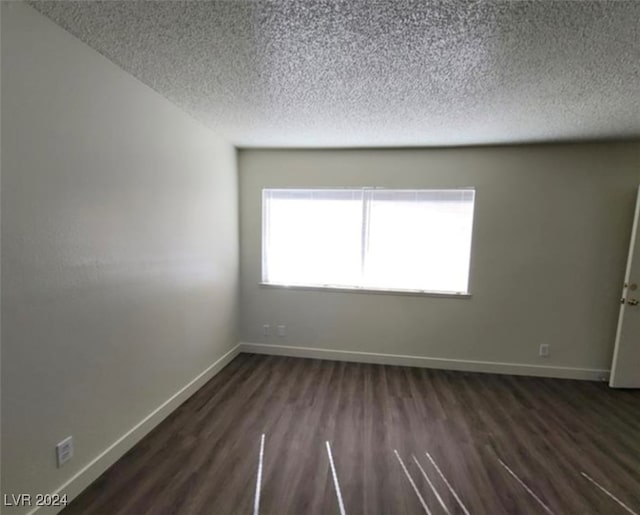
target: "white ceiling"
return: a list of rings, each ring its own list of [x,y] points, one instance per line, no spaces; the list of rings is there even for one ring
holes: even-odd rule
[[[433,146],[640,137],[640,1],[460,1],[373,0],[239,1],[132,1],[28,2],[48,17],[240,147]]]

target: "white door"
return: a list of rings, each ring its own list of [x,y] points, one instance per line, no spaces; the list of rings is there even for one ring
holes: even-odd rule
[[[610,381],[610,387],[631,388],[640,388],[640,230],[639,226],[640,204],[640,188],[639,188],[635,211],[621,302]]]

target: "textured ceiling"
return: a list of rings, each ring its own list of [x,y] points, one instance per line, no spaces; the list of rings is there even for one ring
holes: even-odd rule
[[[425,146],[640,137],[640,1],[414,1],[410,0],[290,1],[107,1],[30,1],[29,4],[240,147],[383,146]]]

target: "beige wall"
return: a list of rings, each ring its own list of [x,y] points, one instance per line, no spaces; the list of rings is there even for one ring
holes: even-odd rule
[[[561,368],[610,369],[621,282],[623,278],[635,198],[640,172],[640,143],[579,144],[424,150],[242,150],[239,154],[241,212],[241,340],[246,342],[437,358],[554,367],[547,375],[563,375]],[[261,245],[261,189],[267,187],[352,187],[379,186],[394,188],[418,188],[476,186],[477,190],[470,287],[472,299],[465,299],[276,289],[260,287]],[[287,337],[262,337],[262,324],[287,324]],[[540,343],[551,344],[551,357],[537,356]]]
[[[144,85],[24,4],[2,2],[2,490],[6,493],[52,492],[237,344],[237,178],[234,148]],[[55,468],[54,445],[70,434],[75,440],[75,458],[62,469]]]

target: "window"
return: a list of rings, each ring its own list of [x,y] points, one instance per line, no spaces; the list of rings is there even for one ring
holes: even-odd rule
[[[475,189],[405,190],[371,189],[263,189],[263,234],[262,283],[282,285],[432,292],[461,294],[468,293],[469,274]]]

